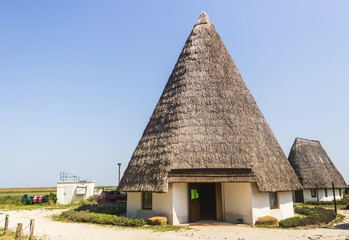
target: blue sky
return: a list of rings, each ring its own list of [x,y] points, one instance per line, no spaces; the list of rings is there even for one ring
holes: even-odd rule
[[[117,163],[121,162],[124,170],[140,138],[188,36],[201,12],[206,11],[234,60],[266,119],[287,156],[295,137],[318,139],[348,183],[349,181],[348,147],[349,97],[349,30],[348,1],[136,1],[8,1],[0,1],[0,187],[26,187],[55,186],[60,170],[96,180],[97,185],[117,185]]]

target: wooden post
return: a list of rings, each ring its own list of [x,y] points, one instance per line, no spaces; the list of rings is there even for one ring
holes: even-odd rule
[[[5,235],[8,229],[9,217],[9,216],[7,213],[5,217],[4,233],[3,235]]]
[[[333,195],[334,199],[334,204],[336,215],[337,213],[337,208],[336,203],[335,192],[334,183],[332,182]]]
[[[21,239],[22,231],[23,224],[22,223],[18,223],[16,233],[15,240],[20,240]]]
[[[34,219],[31,219],[30,222],[30,227],[29,240],[33,240],[34,227],[34,223],[35,223]]]
[[[316,186],[316,190],[317,202],[319,202],[318,189],[317,184]]]

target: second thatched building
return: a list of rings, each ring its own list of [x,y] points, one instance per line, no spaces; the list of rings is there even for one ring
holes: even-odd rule
[[[236,223],[241,222],[253,225],[258,217],[272,215],[280,220],[294,215],[293,210],[292,191],[302,188],[297,177],[245,83],[221,39],[206,14],[202,13],[188,38],[157,105],[135,150],[119,185],[120,189],[128,192],[127,217],[145,218],[157,215],[167,216],[170,224],[177,224],[207,220],[218,220]]]
[[[346,182],[329,157],[319,141],[311,140],[300,138],[296,138],[290,152],[288,159],[295,171],[300,181],[303,186],[303,190],[298,190],[294,192],[294,202],[320,201],[331,201],[335,198],[338,199],[342,199],[344,190],[346,187]],[[333,194],[332,182],[335,189]]]

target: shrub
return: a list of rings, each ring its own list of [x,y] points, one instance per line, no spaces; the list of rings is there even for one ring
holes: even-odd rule
[[[71,210],[64,212],[58,217],[61,219],[76,222],[86,222],[100,224],[104,224],[122,226],[143,226],[145,223],[143,219],[135,219],[124,217],[120,217],[113,215],[95,213],[91,213],[87,211],[76,211]]]
[[[309,201],[304,204],[308,205],[334,205],[334,201],[333,200],[331,201]],[[339,205],[346,205],[349,201],[347,197],[342,198],[344,199],[336,199],[336,204]]]
[[[167,223],[167,218],[165,217],[156,216],[154,217],[148,218],[147,224],[148,223],[150,225],[166,225]]]
[[[336,214],[333,210],[329,209],[319,208],[299,207],[295,207],[295,211],[296,213],[305,215],[308,216],[303,218],[299,217],[293,217],[282,220],[279,223],[280,227],[287,228],[300,226],[311,225],[326,224],[330,222],[336,218]]]
[[[300,226],[304,226],[305,224],[303,220],[305,218],[295,217],[292,217],[279,221],[279,226],[283,228],[291,228]]]
[[[126,203],[124,202],[117,202],[119,203],[115,203],[95,204],[84,204],[75,209],[75,211],[87,211],[95,213],[100,213],[112,215],[122,215],[126,213]]]
[[[263,217],[259,217],[256,222],[255,224],[258,225],[277,225],[278,221],[279,220],[274,217],[270,216],[265,216]]]
[[[49,195],[49,202],[55,204],[57,203],[57,197],[56,193],[52,193],[52,191]]]

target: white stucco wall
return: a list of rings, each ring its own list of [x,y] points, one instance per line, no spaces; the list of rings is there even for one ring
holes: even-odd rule
[[[259,192],[255,183],[222,183],[222,198],[223,220],[229,222],[236,223],[238,219],[242,219],[245,224],[253,225],[259,216],[260,217],[269,215],[275,217],[280,220],[294,216],[293,207],[292,192],[278,192],[279,209],[270,209],[269,204],[269,193],[265,193]],[[127,216],[134,218],[142,218],[145,220],[150,217],[155,216],[167,216],[169,224],[175,224],[173,225],[188,223],[189,221],[189,202],[188,183],[174,183],[169,185],[169,189],[167,193],[153,193],[152,198],[152,210],[142,209],[142,194],[139,192],[128,192],[127,209]]]
[[[252,214],[251,189],[251,183],[223,183],[222,186],[223,215],[223,219],[228,222],[237,223],[237,219],[243,219],[243,222],[247,224],[253,224]]]
[[[127,214],[126,212],[127,217],[133,218],[137,218],[137,213],[142,210],[142,196],[141,192],[127,192]]]
[[[328,196],[326,198],[325,194],[325,190],[323,189],[318,189],[319,201],[333,201],[333,189],[331,188],[329,189],[327,189]],[[305,189],[303,190],[304,202],[311,201],[317,201],[317,197],[311,197],[311,190],[309,189]],[[338,188],[336,189],[335,190],[335,198],[338,200],[343,198],[343,189],[340,191],[342,191],[342,195],[338,194],[340,193]]]
[[[188,183],[176,183],[172,184],[169,184],[168,193],[152,193],[152,209],[142,209],[142,192],[128,192],[127,201],[127,216],[133,218],[141,218],[146,221],[149,217],[158,216],[163,216],[167,217],[169,224],[182,224],[188,222]]]
[[[173,188],[173,219],[171,224],[175,225],[180,224],[188,223],[189,221],[189,195],[188,197],[189,192],[188,187],[189,187],[187,183],[174,183],[172,184]]]
[[[74,181],[58,181],[57,184],[57,203],[60,204],[68,204],[77,201],[77,195],[76,197],[78,187],[84,188],[87,189],[83,191],[86,193],[84,195],[80,195],[82,199],[86,199],[94,195],[94,191],[95,183],[94,181],[78,181],[80,182]]]
[[[174,184],[169,184],[167,193],[153,193],[152,199],[153,201],[152,209],[154,217],[155,216],[163,216],[167,217],[169,225],[173,223],[173,189],[172,185]]]
[[[270,209],[269,202],[269,192],[259,192],[255,183],[252,183],[252,197],[253,219],[253,225],[259,217],[267,216],[272,216],[278,219],[279,221],[286,218],[293,217],[294,215],[292,192],[279,192],[277,193],[279,205],[279,208],[275,209]]]

